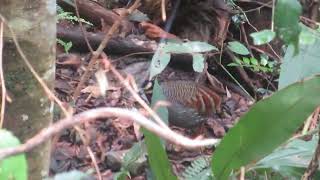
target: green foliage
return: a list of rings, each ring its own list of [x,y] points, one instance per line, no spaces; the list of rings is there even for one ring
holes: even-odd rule
[[[241,43],[237,41],[231,41],[233,42],[228,42],[228,48],[232,51],[238,54],[243,55],[247,55],[249,54],[249,50]]]
[[[229,66],[237,66],[246,67],[250,69],[255,72],[261,72],[259,71],[266,72],[273,72],[274,70],[274,62],[268,60],[268,57],[262,56],[259,62],[256,58],[252,57],[251,58],[243,57],[241,60],[237,58],[234,63],[231,63],[227,65]]]
[[[145,129],[141,130],[143,131],[145,138],[146,147],[147,147],[149,163],[151,167],[151,169],[156,178],[160,180],[164,179],[169,180],[173,180],[177,179],[172,173],[171,169],[171,165],[168,159],[164,146],[159,137],[158,137],[149,131]],[[153,89],[152,105],[154,105],[157,101],[164,100],[164,96],[162,92],[161,88],[157,81],[156,80]],[[166,107],[161,107],[157,109],[157,113],[161,118],[162,120],[167,121],[168,121],[168,112]]]
[[[247,113],[240,119],[239,123],[234,126],[223,139],[217,148],[214,154],[212,168],[214,174],[217,179],[223,180],[228,178],[232,170],[236,170],[242,166],[260,159],[269,153],[286,140],[300,127],[303,122],[314,110],[319,105],[320,99],[319,89],[320,85],[320,76],[317,76],[311,79],[291,85],[275,93],[270,97],[255,104],[248,113]]]
[[[276,31],[278,36],[287,44],[291,44],[294,46],[295,50],[295,54],[299,53],[298,52],[298,49],[299,35],[301,31],[301,27],[299,25],[299,16],[301,15],[302,9],[302,8],[298,0],[278,0],[275,9],[274,22]]]
[[[279,89],[281,89],[292,83],[302,80],[304,78],[311,76],[315,74],[320,74],[320,65],[319,56],[318,54],[320,50],[320,40],[316,40],[315,43],[307,45],[300,45],[299,48],[299,54],[295,55],[293,46],[289,46],[283,59],[283,63],[281,66],[281,68],[279,80]]]
[[[18,155],[12,156],[2,160],[0,160],[0,179],[2,180],[8,179],[23,180],[27,180],[27,163],[26,158],[24,154],[20,154]],[[10,132],[6,130],[2,129],[0,129],[0,135],[1,139],[0,144],[0,149],[3,148],[14,147],[19,145],[20,143],[18,139]]]
[[[308,165],[314,153],[315,149],[317,145],[318,137],[314,136],[311,141],[304,141],[299,139],[295,139],[285,144],[281,147],[277,149],[266,157],[261,160],[253,166],[250,170],[255,172],[255,174],[264,174],[265,171],[271,171],[272,173],[276,173],[284,179],[300,179]],[[316,174],[315,179],[319,179],[319,174],[320,176],[319,170]],[[266,174],[271,174],[270,172]]]
[[[194,54],[192,55],[193,57],[193,69],[197,72],[202,72],[204,68],[204,65],[205,59],[202,54]]]
[[[71,171],[62,173],[56,175],[52,180],[87,180],[92,179],[92,177],[90,178],[91,177],[87,174],[80,171],[74,170]]]
[[[183,178],[187,180],[208,180],[213,178],[212,174],[209,168],[208,168],[210,165],[210,158],[202,157],[200,157],[192,162],[190,166],[186,168],[182,175],[183,175]]]
[[[91,26],[93,26],[93,24],[88,21],[87,21],[82,18],[79,18],[76,16],[72,14],[74,13],[70,12],[65,12],[61,7],[57,5],[57,21],[59,22],[61,20],[67,20],[71,22],[72,23],[78,22],[82,21],[80,22],[87,24]]]
[[[169,63],[170,62],[171,54],[175,53],[176,54],[191,53],[193,57],[193,66],[194,70],[198,72],[202,72],[204,67],[204,58],[202,54],[201,53],[210,51],[215,50],[217,50],[217,48],[211,45],[204,42],[195,41],[187,42],[181,43],[183,42],[176,42],[168,41],[166,42],[160,43],[158,48],[155,53],[152,59],[150,67],[150,78],[151,78],[162,72]]]
[[[320,37],[320,31],[314,30],[308,27],[301,23],[300,22],[300,27],[301,25],[302,30],[299,37],[299,44],[302,45],[311,45],[315,43],[318,38],[319,41]]]
[[[62,40],[58,38],[57,39],[57,43],[61,45],[61,47],[62,45],[66,53],[69,53],[69,49],[70,50],[72,46],[72,42],[71,41],[69,42],[65,42]]]
[[[267,30],[263,30],[258,32],[251,33],[250,35],[253,39],[254,44],[257,45],[262,45],[268,43],[273,40],[276,34],[273,31],[269,30],[265,29]]]

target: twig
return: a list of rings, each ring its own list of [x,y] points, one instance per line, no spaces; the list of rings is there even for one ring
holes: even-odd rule
[[[309,180],[313,179],[313,177],[319,166],[320,154],[320,138],[318,140],[318,144],[313,157],[309,164],[308,168],[306,169],[304,174],[301,179],[304,180]],[[319,130],[318,136],[320,137],[320,131]]]
[[[3,27],[4,23],[2,20],[0,23],[0,82],[2,95],[1,98],[1,106],[0,123],[0,128],[2,128],[4,121],[5,108],[6,102],[6,98],[7,94],[6,93],[6,89],[4,77],[3,68]]]
[[[75,0],[75,4],[74,2],[75,7],[76,15],[79,20],[80,29],[81,29],[83,35],[88,48],[89,48],[90,51],[93,55],[93,49],[89,42],[88,38],[86,34],[86,31],[85,31],[81,20],[80,17],[78,6],[77,4],[78,0]]]
[[[92,162],[96,170],[97,174],[99,180],[102,180],[102,178],[100,170],[95,157],[93,152],[89,146],[87,144],[87,148],[86,148],[88,152],[90,157],[92,160]]]
[[[166,140],[175,144],[180,145],[187,148],[196,148],[200,147],[216,145],[221,140],[215,139],[193,140],[179,134],[169,129],[162,128],[154,122],[148,119],[136,111],[125,109],[120,108],[104,107],[90,110],[82,112],[73,116],[69,118],[68,117],[58,121],[57,122],[42,130],[37,134],[31,138],[25,143],[21,145],[14,147],[0,149],[0,160],[1,160],[9,156],[15,155],[21,153],[27,152],[43,143],[49,139],[54,135],[60,132],[65,129],[81,123],[99,118],[118,117],[125,118],[133,120],[148,130],[154,133],[160,137]]]
[[[140,0],[136,0],[134,4],[127,10],[127,13],[122,13],[120,14],[120,18],[116,21],[114,23],[109,30],[100,44],[97,50],[93,52],[93,53],[87,68],[83,75],[82,75],[79,83],[75,90],[73,98],[76,100],[80,94],[81,88],[82,88],[84,84],[91,75],[91,70],[93,66],[97,61],[98,58],[109,41],[111,37],[114,33],[120,27],[121,23],[121,22],[127,15],[131,13],[140,6]]]
[[[166,129],[170,129],[161,119],[149,106],[136,92],[128,83],[122,75],[115,69],[113,65],[110,64],[110,62],[106,56],[105,54],[105,57],[101,60],[103,64],[104,64],[106,69],[109,68],[111,68],[110,69],[116,77],[125,87],[131,94],[135,99],[153,118],[162,128]]]

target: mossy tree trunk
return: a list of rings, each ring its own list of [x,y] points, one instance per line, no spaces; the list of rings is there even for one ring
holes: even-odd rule
[[[45,93],[22,60],[22,59],[13,43],[11,35],[8,29],[5,29],[4,50],[4,55],[3,57],[5,82],[9,95],[12,99],[12,103],[7,103],[6,115],[5,116],[4,128],[8,129],[14,133],[23,143],[45,127],[49,126],[52,122],[53,105],[50,101]],[[43,80],[52,88],[53,87],[54,71],[56,26],[55,13],[56,15],[55,0],[4,0],[0,2],[0,12],[7,20],[9,24],[15,32],[23,51],[32,65]],[[50,155],[50,142],[47,143],[27,153],[29,174],[29,179],[36,180],[41,179],[48,174]]]

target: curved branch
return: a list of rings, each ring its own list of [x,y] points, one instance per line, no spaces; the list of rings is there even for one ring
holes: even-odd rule
[[[163,128],[154,122],[148,119],[136,111],[127,109],[108,107],[104,108],[99,108],[86,111],[83,112],[68,118],[63,119],[39,132],[39,133],[31,138],[25,143],[16,147],[0,149],[0,160],[10,156],[25,152],[27,152],[32,149],[50,139],[54,135],[65,129],[81,123],[99,118],[117,117],[126,118],[133,120],[148,130],[154,133],[160,137],[173,143],[179,145],[183,146],[187,148],[195,148],[199,147],[216,145],[221,140],[217,139],[193,140],[175,132],[170,129]]]

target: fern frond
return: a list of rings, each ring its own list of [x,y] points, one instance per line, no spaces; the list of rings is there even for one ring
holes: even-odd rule
[[[186,168],[182,175],[184,179],[191,180],[201,180],[212,179],[212,175],[210,167],[210,157],[201,157],[191,162],[190,166]]]

